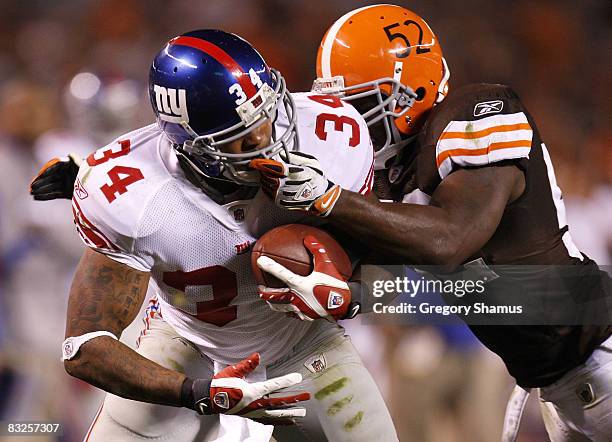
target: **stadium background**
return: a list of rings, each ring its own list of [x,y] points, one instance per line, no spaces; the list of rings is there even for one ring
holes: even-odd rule
[[[145,89],[149,64],[154,53],[172,36],[192,29],[214,27],[238,33],[257,47],[269,64],[281,70],[293,91],[308,90],[314,77],[316,50],[326,29],[345,12],[371,2],[340,0],[249,1],[129,0],[1,1],[0,16],[0,420],[47,420],[63,423],[65,441],[77,441],[84,433],[101,399],[101,392],[66,375],[59,360],[68,288],[82,245],[73,231],[68,201],[33,203],[27,195],[29,179],[48,158],[71,151],[84,155],[119,134],[153,120]],[[612,162],[610,114],[612,24],[612,6],[604,0],[562,1],[416,0],[398,3],[422,15],[438,35],[451,70],[451,88],[470,82],[497,82],[512,85],[533,114],[554,161],[566,203],[572,233],[579,247],[601,264],[612,264]],[[499,441],[504,406],[512,384],[499,359],[481,347],[463,327],[372,327],[352,323],[351,332],[390,405],[402,441]],[[519,439],[524,442],[546,440],[535,400],[530,401]],[[123,337],[132,346],[140,326],[138,319]]]

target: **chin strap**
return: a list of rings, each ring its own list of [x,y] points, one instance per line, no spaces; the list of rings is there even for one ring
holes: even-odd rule
[[[257,192],[259,186],[252,186],[242,185],[223,177],[211,177],[207,175],[191,160],[187,154],[175,148],[176,155],[180,165],[188,181],[196,187],[200,189],[216,203],[222,205],[237,199],[251,199]]]
[[[225,199],[223,194],[205,180],[205,174],[190,160],[188,156],[179,150],[175,150],[180,165],[185,174],[186,178],[195,186],[202,190],[214,201],[218,204],[223,204]]]

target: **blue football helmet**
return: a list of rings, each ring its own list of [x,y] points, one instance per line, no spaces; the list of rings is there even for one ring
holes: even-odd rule
[[[218,30],[196,30],[174,38],[155,56],[150,70],[149,83],[149,96],[159,125],[180,155],[187,158],[200,174],[214,178],[226,178],[243,184],[255,182],[253,173],[234,166],[247,164],[252,159],[258,157],[270,158],[287,149],[298,150],[295,106],[281,74],[268,66],[259,53],[247,42],[236,35]],[[223,153],[220,147],[243,137],[270,119],[273,123],[281,103],[285,108],[289,124],[283,134],[274,134],[270,146],[243,153]]]

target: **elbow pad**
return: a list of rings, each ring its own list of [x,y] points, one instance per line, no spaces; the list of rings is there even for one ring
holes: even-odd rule
[[[69,337],[65,339],[62,345],[62,354],[61,361],[69,360],[73,359],[77,354],[81,346],[88,341],[100,336],[107,336],[111,337],[116,340],[119,340],[113,333],[106,331],[97,331],[88,333],[75,337]]]

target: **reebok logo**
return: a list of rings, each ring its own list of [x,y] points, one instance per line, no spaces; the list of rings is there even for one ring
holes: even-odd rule
[[[81,180],[77,179],[74,185],[74,193],[78,198],[82,200],[88,197],[88,193],[84,188],[82,185]]]
[[[495,100],[493,101],[482,102],[475,105],[473,113],[474,116],[477,117],[488,114],[501,112],[503,108],[503,101],[499,100]]]

